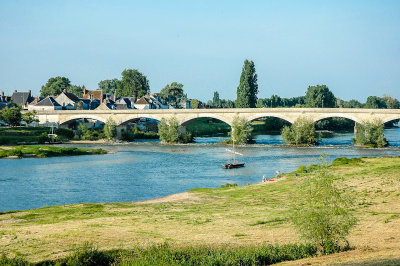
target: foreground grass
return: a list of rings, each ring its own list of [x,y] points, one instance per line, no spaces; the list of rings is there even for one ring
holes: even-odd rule
[[[9,256],[17,255],[33,262],[64,257],[86,242],[92,243],[101,250],[130,250],[137,246],[150,248],[158,244],[168,242],[172,250],[179,250],[189,247],[206,247],[217,250],[224,247],[244,249],[271,244],[284,245],[301,241],[288,220],[290,198],[304,177],[313,174],[313,167],[302,167],[295,178],[291,173],[279,182],[239,187],[226,186],[218,189],[196,189],[183,194],[146,202],[105,204],[80,204],[48,207],[32,210],[0,214],[0,249]],[[388,260],[395,261],[400,258],[400,158],[364,158],[360,160],[338,160],[329,169],[341,178],[340,185],[355,192],[357,196],[356,213],[359,219],[359,223],[348,238],[355,250],[328,256],[300,260],[299,263],[362,263],[370,261]]]
[[[51,146],[18,146],[16,147],[0,148],[0,158],[15,157],[20,157],[18,158],[27,157],[37,157],[42,158],[47,157],[70,156],[82,155],[101,154],[106,154],[107,151],[100,149],[90,149],[76,148],[72,147],[70,148],[66,148]]]

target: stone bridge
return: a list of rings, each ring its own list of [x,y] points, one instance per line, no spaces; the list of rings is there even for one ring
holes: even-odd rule
[[[87,118],[100,121],[104,123],[111,117],[118,125],[123,125],[131,121],[142,118],[151,118],[159,121],[163,118],[167,119],[175,117],[183,127],[186,123],[195,119],[204,117],[217,119],[231,125],[236,117],[244,118],[248,122],[259,118],[268,117],[276,117],[292,123],[299,118],[306,118],[316,122],[325,118],[340,117],[349,119],[359,123],[377,121],[384,123],[400,118],[400,109],[366,109],[344,108],[227,108],[225,109],[157,109],[139,110],[135,109],[125,110],[67,110],[45,111],[38,111],[37,116],[41,125],[47,122],[52,122],[62,126],[67,124],[75,120]]]

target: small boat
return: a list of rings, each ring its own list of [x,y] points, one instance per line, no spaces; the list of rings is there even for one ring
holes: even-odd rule
[[[233,163],[230,162],[230,161],[227,163],[222,165],[223,169],[228,169],[239,168],[244,167],[245,163],[243,162],[237,162],[236,157],[236,155],[242,155],[242,154],[235,151],[234,139],[233,137],[233,141],[232,146],[233,144],[232,150],[226,149],[228,152],[233,153]]]
[[[236,168],[244,167],[245,163],[226,163],[228,164],[223,164],[223,168],[225,169],[229,169]]]

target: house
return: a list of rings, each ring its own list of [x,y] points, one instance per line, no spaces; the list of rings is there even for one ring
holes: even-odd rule
[[[105,99],[95,110],[115,110],[116,108],[116,107],[113,101],[109,99]]]
[[[88,99],[92,101],[97,100],[99,100],[101,104],[103,100],[103,91],[101,90],[87,90],[84,86],[84,94],[82,98],[84,99]]]
[[[36,104],[32,105],[29,105],[29,110],[31,111],[35,110],[38,111],[57,110],[62,110],[62,106],[51,96],[47,96],[47,97]]]
[[[56,102],[60,104],[63,108],[63,109],[70,110],[74,110],[78,109],[78,104],[80,100],[75,94],[66,91],[68,90],[64,89],[62,93],[55,98]]]
[[[155,106],[156,106],[156,109],[173,109],[173,107],[165,102],[164,100],[160,98],[158,94],[155,93],[150,95],[150,98]]]
[[[0,103],[9,103],[11,100],[11,96],[6,96],[4,93],[4,91],[2,91],[0,97]]]
[[[135,108],[140,109],[172,109],[174,108],[170,105],[166,103],[156,94],[150,94],[152,95],[147,95],[143,96],[136,101],[134,105]]]
[[[31,102],[34,100],[31,94],[31,90],[30,90],[27,92],[18,92],[16,89],[11,97],[11,101],[18,105],[20,105],[23,109],[27,110],[30,102]]]
[[[153,102],[149,95],[144,95],[146,96],[143,96],[136,101],[134,105],[136,109],[142,109],[140,110],[147,109],[156,109],[156,105]]]
[[[115,106],[117,110],[134,109],[135,109],[134,104],[134,100],[133,96],[132,98],[127,97],[123,97],[115,101]]]

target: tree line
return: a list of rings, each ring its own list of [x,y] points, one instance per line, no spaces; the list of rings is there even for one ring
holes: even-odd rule
[[[365,103],[352,99],[348,101],[343,100],[335,96],[331,90],[325,84],[309,86],[304,96],[300,96],[287,98],[281,97],[275,94],[268,98],[258,98],[259,87],[258,86],[258,77],[256,71],[254,62],[246,59],[243,65],[238,86],[236,90],[236,100],[224,99],[220,99],[219,92],[215,91],[211,100],[204,102],[197,99],[190,99],[192,108],[267,108],[290,107],[331,108],[387,108],[396,109],[400,108],[400,101],[386,94],[382,97],[374,96],[369,96]],[[103,80],[98,83],[98,88],[107,94],[116,94],[117,97],[134,97],[139,98],[150,93],[150,87],[148,78],[137,69],[126,69],[122,71],[120,80],[116,78],[113,79]],[[73,85],[68,78],[59,76],[50,78],[41,88],[40,95],[44,97],[51,95],[58,95],[65,89],[82,98],[85,85]],[[179,108],[181,102],[189,100],[183,89],[184,85],[178,82],[172,82],[161,89],[158,96],[166,102],[176,108]]]

